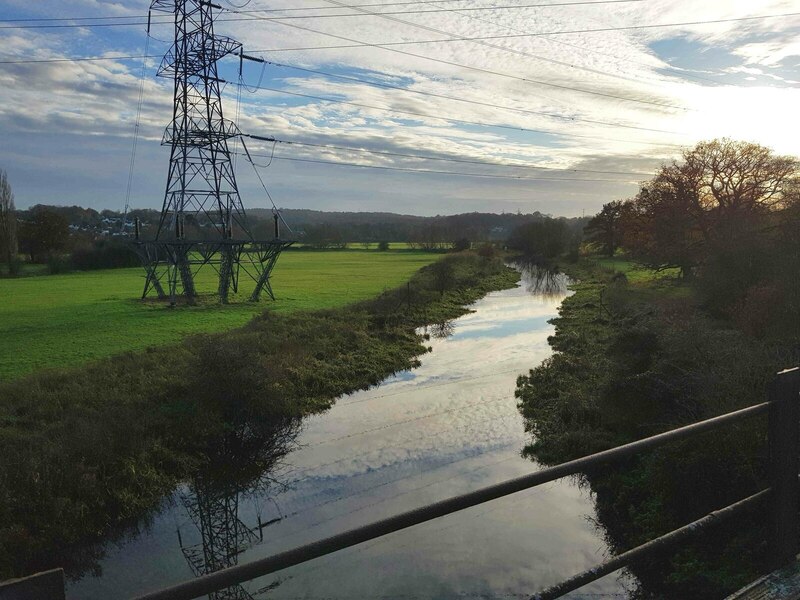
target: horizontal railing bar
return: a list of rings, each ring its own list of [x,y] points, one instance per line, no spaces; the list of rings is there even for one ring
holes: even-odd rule
[[[663,550],[680,542],[707,527],[718,523],[753,506],[767,497],[772,492],[771,488],[767,488],[759,492],[726,507],[712,512],[705,516],[686,525],[623,553],[607,561],[596,567],[587,570],[545,590],[532,596],[530,600],[554,600],[568,593],[629,565],[633,561]]]
[[[604,463],[625,458],[639,452],[767,412],[770,404],[765,402],[656,435],[558,465],[458,496],[415,509],[283,552],[247,563],[227,568],[154,592],[139,596],[136,600],[189,600],[308,561],[404,529],[568,476],[577,474]]]

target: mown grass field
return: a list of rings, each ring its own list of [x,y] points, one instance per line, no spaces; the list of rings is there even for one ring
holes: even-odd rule
[[[205,268],[198,277],[198,292],[210,295],[194,307],[167,308],[165,304],[139,301],[144,273],[140,268],[110,270],[0,280],[0,380],[7,380],[45,368],[72,366],[125,351],[173,343],[190,333],[221,331],[242,325],[260,311],[269,310],[284,313],[309,309],[332,308],[374,296],[386,288],[398,286],[420,268],[436,260],[440,255],[418,251],[380,251],[354,250],[345,251],[289,251],[282,255],[274,272],[272,283],[277,301],[265,299],[256,304],[244,301],[253,283],[243,275],[241,280],[243,295],[228,306],[219,306],[211,295],[216,288],[216,273],[210,268]]]

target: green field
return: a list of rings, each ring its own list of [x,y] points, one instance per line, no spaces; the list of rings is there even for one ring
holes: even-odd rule
[[[227,306],[219,306],[211,296],[216,288],[216,274],[210,267],[198,275],[197,290],[210,296],[197,306],[168,309],[165,304],[138,300],[143,283],[143,271],[137,268],[98,271],[0,280],[0,380],[7,380],[44,368],[76,365],[125,351],[172,343],[191,333],[220,331],[242,325],[255,314],[266,309],[282,312],[335,307],[374,296],[384,289],[398,286],[420,268],[439,258],[437,254],[412,251],[297,251],[284,252],[275,269],[272,282],[277,301],[263,300],[257,304],[245,302],[246,295]],[[247,292],[253,284],[242,275],[242,291]]]

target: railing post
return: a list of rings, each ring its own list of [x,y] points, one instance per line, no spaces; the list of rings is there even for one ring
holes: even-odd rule
[[[800,486],[798,482],[799,468],[798,454],[800,453],[800,367],[780,372],[770,384],[768,390],[768,398],[770,402],[769,421],[769,454],[772,495],[772,505],[770,529],[770,562],[773,569],[784,566],[794,561],[798,550],[798,511],[800,507]]]

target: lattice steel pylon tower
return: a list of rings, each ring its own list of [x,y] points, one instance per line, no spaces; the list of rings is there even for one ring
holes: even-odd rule
[[[190,483],[178,493],[190,521],[196,526],[197,533],[188,528],[181,534],[185,521],[177,527],[178,544],[191,569],[198,577],[237,565],[242,554],[252,546],[264,541],[264,529],[282,521],[284,517],[274,497],[288,486],[279,481],[284,459],[296,446],[296,439],[301,429],[301,421],[297,419],[266,419],[252,416],[228,405],[225,412],[228,426],[227,433],[204,442],[201,462]],[[210,600],[252,600],[259,592],[250,593],[239,584],[209,595]],[[277,511],[276,517],[262,523],[261,508],[266,501],[271,501]],[[245,501],[253,501],[251,510],[239,510]]]
[[[201,534],[201,542],[193,545],[184,545],[179,528],[178,533],[181,550],[194,574],[198,577],[237,565],[240,554],[249,547],[261,540],[261,530],[257,527],[249,527],[242,522],[239,516],[240,491],[236,489],[220,488],[212,483],[205,482],[195,479],[190,492],[181,495],[181,499],[189,515]],[[209,594],[210,600],[251,600],[254,598],[240,584]]]
[[[219,6],[203,0],[153,0],[149,10],[174,14],[174,42],[162,61],[156,75],[171,78],[174,84],[173,117],[164,134],[162,144],[171,148],[166,190],[155,239],[147,241],[140,240],[138,226],[134,245],[146,270],[143,298],[153,293],[174,303],[180,293],[191,303],[197,295],[194,279],[196,272],[205,265],[211,265],[219,274],[218,296],[222,302],[227,302],[231,290],[238,292],[240,272],[244,272],[256,282],[250,299],[257,300],[264,289],[274,299],[269,279],[280,253],[293,242],[280,239],[276,213],[274,240],[255,240],[248,227],[247,218],[237,185],[229,145],[230,140],[240,135],[237,125],[224,117],[221,90],[225,82],[218,75],[218,61],[229,55],[242,56],[242,45],[234,39],[214,34],[214,10]],[[186,236],[187,224],[192,233]]]

